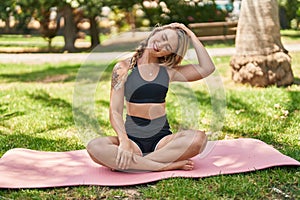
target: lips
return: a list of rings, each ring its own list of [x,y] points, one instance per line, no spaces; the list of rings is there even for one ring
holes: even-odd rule
[[[154,51],[158,52],[159,50],[158,46],[156,42],[155,43],[154,41],[153,46]]]

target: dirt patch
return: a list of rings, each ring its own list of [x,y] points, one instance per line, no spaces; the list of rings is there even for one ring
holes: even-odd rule
[[[63,82],[69,78],[69,75],[63,74],[59,75],[49,76],[47,76],[43,79],[38,82],[46,83],[61,82]]]

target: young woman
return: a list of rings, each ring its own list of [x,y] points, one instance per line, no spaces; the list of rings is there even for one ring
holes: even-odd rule
[[[176,81],[195,81],[204,78],[213,72],[215,68],[213,63],[206,50],[192,31],[182,24],[177,23],[173,23],[165,26],[155,28],[148,38],[140,44],[132,58],[117,63],[113,69],[111,89],[110,108],[110,123],[118,136],[102,137],[94,139],[87,144],[87,150],[92,158],[95,162],[113,169],[120,170],[141,170],[158,171],[179,169],[188,170],[193,170],[193,163],[190,158],[202,152],[206,144],[207,140],[205,133],[198,130],[187,130],[172,134],[167,120],[165,98],[168,90],[169,82]],[[190,40],[197,54],[198,64],[194,64],[180,65],[188,47],[189,41]],[[124,101],[125,101],[127,113],[125,123],[123,117]]]

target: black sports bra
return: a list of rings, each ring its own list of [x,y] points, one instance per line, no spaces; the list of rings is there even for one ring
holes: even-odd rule
[[[159,72],[157,76],[154,80],[150,81],[147,81],[142,78],[139,72],[137,65],[132,69],[132,73],[127,77],[127,81],[125,83],[125,97],[127,101],[134,103],[164,103],[168,89],[169,83],[169,76],[167,71],[165,67],[160,66]]]

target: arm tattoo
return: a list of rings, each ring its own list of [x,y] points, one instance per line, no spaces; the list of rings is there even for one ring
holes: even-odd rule
[[[115,90],[117,90],[121,88],[122,87],[122,83],[124,78],[124,76],[119,76],[121,75],[117,72],[121,69],[121,66],[118,64],[117,63],[113,70],[112,76],[111,87]]]

